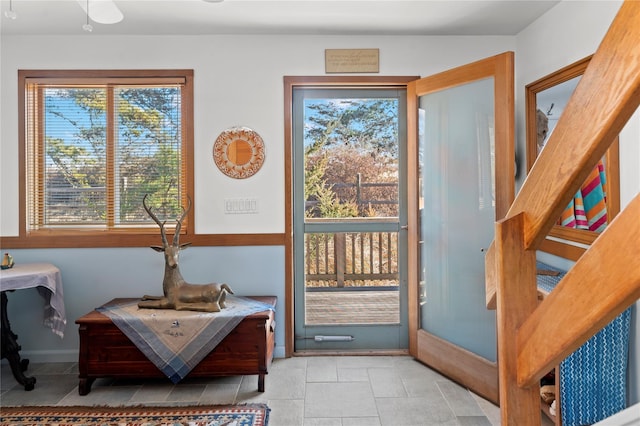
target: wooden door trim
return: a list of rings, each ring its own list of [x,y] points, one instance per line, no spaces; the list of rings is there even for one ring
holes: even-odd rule
[[[497,364],[453,344],[423,330],[419,330],[417,334],[418,355],[416,358],[438,372],[457,382],[463,383],[477,394],[497,405],[499,404],[498,383],[498,368]]]

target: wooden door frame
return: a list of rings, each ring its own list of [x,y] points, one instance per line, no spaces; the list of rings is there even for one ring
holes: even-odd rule
[[[328,87],[343,88],[353,87],[358,88],[370,87],[375,88],[406,88],[409,82],[417,80],[420,76],[284,76],[283,80],[284,86],[284,122],[285,188],[285,276],[285,299],[284,303],[285,317],[285,357],[290,357],[294,355],[295,334],[294,298],[294,264],[293,241],[293,131],[292,125],[293,113],[292,105],[294,88],[299,87],[311,88],[315,87],[330,88]]]

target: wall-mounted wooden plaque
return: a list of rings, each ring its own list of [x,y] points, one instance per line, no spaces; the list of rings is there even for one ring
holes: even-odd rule
[[[379,49],[325,49],[325,73],[375,73],[379,72]]]

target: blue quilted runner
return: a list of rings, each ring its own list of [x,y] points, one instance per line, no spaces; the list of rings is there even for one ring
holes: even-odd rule
[[[626,383],[631,306],[560,363],[560,406],[563,426],[574,426],[591,425],[611,416],[626,408]],[[537,279],[539,288],[548,292],[552,291],[565,273],[561,271],[559,276],[538,275]],[[560,271],[538,261],[537,268]]]

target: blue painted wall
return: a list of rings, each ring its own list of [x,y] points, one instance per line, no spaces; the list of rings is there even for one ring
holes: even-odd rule
[[[9,293],[8,311],[13,331],[19,336],[18,341],[22,347],[21,356],[34,361],[77,361],[78,345],[78,327],[74,320],[116,297],[139,297],[145,294],[162,294],[162,282],[164,270],[164,256],[149,248],[107,248],[101,249],[45,249],[11,250],[16,263],[48,262],[55,265],[61,270],[67,321],[64,339],[59,337],[42,325],[44,300],[34,288]],[[274,295],[278,297],[281,309],[276,308],[276,356],[284,357],[284,248],[276,246],[252,246],[248,247],[190,247],[181,253],[180,268],[186,280],[193,283],[226,282],[237,295]]]

